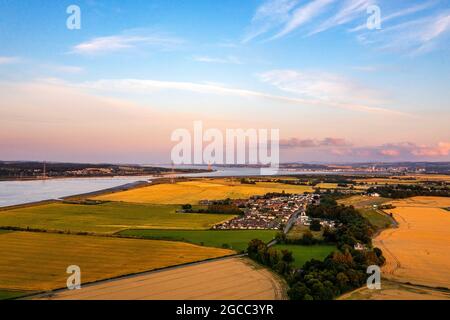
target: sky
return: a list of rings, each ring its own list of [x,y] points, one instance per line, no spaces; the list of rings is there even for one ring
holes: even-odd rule
[[[21,160],[134,163],[169,163],[173,144],[171,133],[182,127],[192,132],[194,121],[202,121],[204,128],[231,129],[280,129],[281,162],[450,161],[450,0],[220,0],[138,0],[128,1],[106,0],[65,1],[29,0],[0,0],[0,160]],[[67,28],[74,21],[69,7],[73,4],[80,8],[80,29]]]

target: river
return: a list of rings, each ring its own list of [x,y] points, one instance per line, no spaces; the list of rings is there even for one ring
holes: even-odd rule
[[[93,192],[116,187],[127,184],[139,181],[146,181],[154,179],[156,176],[135,176],[131,177],[86,178],[68,178],[40,180],[12,181],[0,181],[0,207],[15,205],[54,199],[58,199],[69,196]],[[256,168],[221,168],[216,171],[206,173],[178,174],[175,176],[196,177],[214,177],[237,176],[256,176],[260,174],[260,170]],[[303,172],[295,171],[280,171],[279,174],[287,175],[292,174],[333,174],[329,172],[313,172],[307,171]],[[194,167],[198,169],[203,167]]]

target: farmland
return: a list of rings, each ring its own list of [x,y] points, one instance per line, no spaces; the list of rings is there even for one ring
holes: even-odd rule
[[[450,293],[442,290],[411,285],[383,280],[381,290],[371,290],[366,287],[351,292],[340,297],[339,300],[450,300]]]
[[[319,231],[311,231],[309,227],[308,226],[300,225],[294,225],[287,235],[287,238],[291,240],[297,240],[302,238],[305,233],[312,233],[315,239],[322,240],[323,240],[323,230]]]
[[[238,181],[230,179],[204,179],[185,182],[179,182],[172,184],[159,184],[142,188],[100,196],[95,198],[97,200],[122,201],[136,203],[163,204],[196,204],[201,200],[219,200],[228,198],[233,199],[239,199],[248,198],[255,195],[262,195],[272,192],[301,193],[314,191],[311,187],[268,182],[258,182],[254,185],[250,184],[242,184]]]
[[[234,216],[218,214],[191,214],[175,213],[179,206],[169,205],[154,205],[112,202],[95,205],[68,204],[60,203],[29,207],[6,211],[0,213],[0,227],[14,227],[64,231],[79,232],[112,233],[131,228],[148,229],[208,229],[216,224],[232,218]]]
[[[372,197],[359,195],[346,198],[342,199],[338,201],[339,204],[350,205],[354,206],[360,213],[364,217],[369,220],[372,226],[374,226],[378,230],[389,228],[393,222],[391,218],[381,211],[374,207],[388,202],[390,199],[379,197]]]
[[[225,245],[233,250],[240,251],[246,250],[249,242],[254,239],[260,239],[267,243],[271,241],[276,236],[276,231],[256,230],[217,231],[165,230],[125,230],[119,234],[125,236],[140,237],[150,239],[161,240],[182,241],[204,246],[221,248]]]
[[[126,274],[134,273],[218,257],[235,253],[230,250],[202,247],[179,242],[110,238],[112,237],[97,237],[24,232],[12,232],[0,234],[0,249],[2,256],[0,263],[0,290],[20,290],[27,291],[34,290],[38,291],[65,287],[67,277],[66,268],[71,265],[78,265],[81,269],[82,283],[115,277]]]
[[[450,206],[450,198],[428,197],[417,197],[391,202],[396,208],[389,211],[399,223],[399,229],[388,229],[375,238],[374,244],[382,249],[387,259],[387,263],[383,268],[383,274],[387,279],[434,287],[443,287],[450,288],[450,279],[448,275],[450,268],[450,258],[448,254],[448,245],[450,241],[450,215],[443,208]]]
[[[390,199],[379,197],[373,197],[361,195],[355,195],[357,196],[353,196],[339,200],[338,201],[339,204],[343,204],[349,206],[353,206],[357,209],[368,207],[372,207],[374,205],[380,205],[389,201],[390,201]]]
[[[316,245],[312,246],[294,245],[276,245],[274,248],[280,251],[285,250],[291,251],[295,260],[293,263],[295,267],[300,268],[308,261],[312,259],[320,260],[324,260],[329,254],[336,250],[336,247],[331,245]]]
[[[85,287],[80,290],[72,291],[63,291],[49,298],[59,300],[161,300],[165,299],[176,300],[274,300],[285,299],[285,283],[270,271],[257,265],[245,258],[231,258],[161,271],[126,278],[114,281],[109,281]]]

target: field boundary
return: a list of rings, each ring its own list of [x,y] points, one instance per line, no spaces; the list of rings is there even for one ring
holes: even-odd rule
[[[449,288],[439,287],[435,287],[418,284],[413,283],[409,282],[398,281],[398,280],[382,277],[382,280],[385,280],[391,283],[408,286],[415,288],[425,289],[437,292],[441,292],[446,294],[450,294],[450,290]],[[339,296],[336,300],[343,300],[347,297],[364,290],[368,288],[365,285],[361,287],[354,290],[343,294]]]
[[[248,255],[245,253],[243,254],[233,254],[216,258],[212,258],[194,262],[190,262],[177,265],[154,269],[146,271],[134,273],[126,274],[115,277],[89,282],[82,284],[82,287],[87,287],[100,284],[126,279],[134,278],[135,277],[149,275],[162,272],[176,269],[191,266],[199,265],[215,261],[219,261],[224,260],[235,258],[245,257]],[[48,291],[37,292],[27,295],[22,296],[16,299],[19,300],[29,300],[41,298],[47,298],[51,297],[55,294],[69,290],[66,288],[59,288]]]

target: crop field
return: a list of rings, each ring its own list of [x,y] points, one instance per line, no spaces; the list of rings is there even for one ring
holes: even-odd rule
[[[450,206],[450,198],[430,197],[415,197],[407,199],[394,201],[392,203],[396,208],[390,211],[399,224],[399,228],[386,230],[375,239],[374,244],[382,249],[387,259],[387,263],[383,268],[383,274],[388,279],[435,287],[441,287],[450,288],[450,258],[448,251],[450,240],[450,214],[442,208]]]
[[[351,196],[351,197],[338,200],[338,204],[350,205],[354,206],[360,213],[364,217],[377,229],[382,229],[389,228],[392,224],[392,219],[385,214],[372,206],[376,205],[380,205],[386,203],[390,201],[390,199],[379,197],[373,197],[361,195],[356,196]]]
[[[27,292],[10,290],[1,290],[0,288],[0,300],[2,300],[13,299],[18,298],[27,294]]]
[[[295,240],[302,238],[305,233],[309,231],[313,234],[314,238],[319,239],[319,240],[323,239],[323,231],[311,231],[309,227],[308,226],[298,225],[294,225],[291,229],[287,235],[287,238]]]
[[[442,290],[427,288],[394,282],[383,280],[381,290],[371,290],[365,287],[346,294],[340,297],[339,300],[450,300],[450,292]]]
[[[349,206],[353,206],[357,209],[368,207],[373,207],[373,205],[380,205],[385,203],[391,200],[391,199],[384,198],[380,197],[373,197],[362,195],[355,195],[357,196],[353,196],[346,198],[338,200],[338,204],[343,204]]]
[[[254,239],[259,239],[267,243],[272,241],[278,231],[260,230],[213,231],[212,230],[204,231],[168,230],[125,230],[120,233],[120,235],[136,237],[142,237],[147,239],[181,241],[211,247],[223,247],[224,244],[231,249],[239,252],[246,250],[250,241]]]
[[[336,183],[319,183],[321,184],[317,184],[316,187],[323,189],[336,189],[338,188],[338,184]]]
[[[247,258],[230,258],[217,261],[207,262],[199,264],[135,276],[113,281],[108,281],[88,286],[76,291],[64,291],[46,299],[65,300],[188,300],[278,300],[286,298],[286,285],[278,276],[266,269],[257,265]]]
[[[201,200],[218,200],[230,198],[233,199],[241,199],[248,198],[254,195],[262,195],[272,192],[301,193],[314,191],[310,186],[300,186],[277,183],[265,182],[259,182],[254,185],[248,184],[242,184],[238,181],[229,179],[204,179],[199,180],[169,184],[162,184],[121,192],[101,196],[94,198],[97,200],[105,200],[157,204],[196,204]]]
[[[329,254],[336,250],[336,247],[331,245],[316,245],[312,246],[294,245],[275,245],[274,248],[280,251],[285,250],[291,251],[295,260],[294,262],[294,266],[300,268],[308,261],[312,259],[320,260],[324,260]]]
[[[39,291],[65,287],[67,278],[66,270],[69,265],[78,265],[81,269],[81,282],[86,283],[132,273],[140,272],[228,255],[234,253],[230,250],[202,247],[179,242],[110,238],[112,237],[97,237],[25,232],[12,232],[10,233],[0,234],[0,251],[2,255],[0,262],[0,290],[24,290]]]
[[[403,181],[405,181],[404,179],[414,179],[414,180],[423,182],[427,181],[446,182],[450,182],[450,175],[436,174],[422,174],[420,175],[409,175],[405,176],[397,177],[398,179],[403,179]],[[392,177],[395,178],[397,178],[396,177]]]
[[[364,217],[370,222],[372,226],[376,228],[377,230],[384,229],[391,227],[393,223],[392,219],[385,214],[379,210],[372,208],[362,208],[360,209],[359,210],[360,214]]]
[[[216,224],[230,219],[234,216],[219,214],[193,214],[175,213],[179,206],[169,205],[155,205],[112,202],[96,205],[84,205],[59,203],[23,208],[0,212],[0,227],[16,227],[77,232],[112,233],[131,228],[146,229],[208,229]]]

